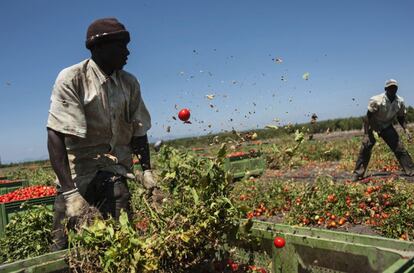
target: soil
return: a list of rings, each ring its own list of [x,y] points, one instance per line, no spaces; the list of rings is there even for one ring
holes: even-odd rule
[[[371,228],[371,227],[364,225],[353,225],[349,227],[345,227],[345,231],[352,233],[362,234],[367,235],[373,235],[380,236],[380,234],[376,231]],[[339,231],[342,231],[340,227]]]
[[[340,231],[353,233],[367,235],[376,236],[380,236],[381,234],[376,231],[369,226],[362,224],[354,224],[346,223],[346,224],[335,229],[333,230],[338,231]],[[273,215],[275,216],[268,217],[264,216],[256,217],[255,219],[262,221],[269,222],[277,224],[284,224],[284,219],[283,215]],[[319,226],[313,226],[314,228],[320,228],[324,229],[323,227]],[[308,226],[308,227],[312,227],[312,226]]]
[[[350,173],[343,171],[341,167],[339,162],[313,162],[308,164],[301,167],[289,170],[273,170],[267,169],[261,178],[265,180],[272,180],[278,178],[284,180],[297,180],[303,182],[313,182],[317,176],[326,175],[332,176],[333,181],[350,179],[351,177]]]
[[[338,162],[312,162],[308,164],[298,168],[287,170],[275,170],[267,169],[261,178],[261,179],[266,180],[272,180],[276,179],[285,180],[291,180],[301,182],[313,182],[317,177],[322,176],[331,176],[334,181],[348,181],[352,179],[352,173],[343,170],[342,165]],[[414,183],[414,177],[407,176],[406,174],[401,171],[393,171],[391,172],[373,172],[368,174],[365,179],[370,178],[392,178],[396,179],[399,178]]]
[[[318,176],[325,176],[327,175],[332,177],[333,181],[340,182],[352,180],[352,174],[347,171],[344,171],[339,162],[313,162],[309,164],[295,169],[287,170],[273,170],[267,169],[260,179],[269,181],[280,180],[288,180],[298,182],[298,183],[302,182],[313,183]],[[371,227],[364,224],[352,224],[348,223],[333,230],[360,234],[374,236],[381,236],[381,234]],[[410,177],[399,171],[395,171],[393,172],[375,172],[368,175],[365,179],[361,180],[362,184],[369,178],[401,178],[414,183],[414,177]],[[284,224],[283,214],[270,217],[262,216],[255,218],[258,220],[270,222],[278,224]],[[314,226],[317,228],[322,228],[319,226]]]

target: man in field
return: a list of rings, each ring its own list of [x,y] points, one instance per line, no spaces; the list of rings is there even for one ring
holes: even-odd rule
[[[396,80],[391,79],[385,82],[385,92],[381,94],[372,97],[368,105],[367,117],[366,117],[364,126],[365,134],[353,174],[353,180],[356,181],[362,179],[366,172],[371,155],[372,149],[376,142],[374,131],[384,140],[394,153],[405,173],[410,176],[414,176],[414,165],[411,157],[407,151],[392,124],[396,117],[410,141],[412,137],[406,126],[406,119],[405,121],[406,110],[403,98],[397,95],[398,85]]]
[[[139,82],[132,74],[122,70],[130,53],[127,47],[131,37],[123,25],[116,18],[103,18],[92,22],[87,31],[86,46],[91,52],[91,58],[60,71],[53,88],[47,125],[49,154],[51,163],[59,182],[58,193],[55,204],[52,251],[67,248],[67,238],[62,220],[67,219],[72,220],[85,214],[90,206],[97,207],[104,217],[111,216],[118,220],[121,209],[130,212],[130,193],[126,182],[127,178],[134,178],[132,171],[132,154],[138,155],[143,171],[143,183],[150,195],[157,187],[151,171],[150,156],[147,133],[151,126],[150,115],[142,99]]]

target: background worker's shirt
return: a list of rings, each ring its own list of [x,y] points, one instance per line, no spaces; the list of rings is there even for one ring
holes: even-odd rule
[[[380,131],[390,126],[393,122],[396,117],[400,117],[405,115],[406,111],[405,104],[403,98],[397,95],[393,102],[390,101],[384,91],[384,93],[374,96],[370,100],[368,106],[368,111],[373,113],[372,118],[372,126],[375,131]]]
[[[129,73],[122,70],[115,72],[108,77],[91,58],[80,63],[62,70],[57,77],[52,93],[47,127],[67,135],[65,139],[72,177],[77,186],[90,182],[98,170],[110,171],[125,176],[130,176],[132,164],[132,149],[130,145],[133,136],[144,136],[151,127],[150,115],[141,97],[140,86],[136,78]]]

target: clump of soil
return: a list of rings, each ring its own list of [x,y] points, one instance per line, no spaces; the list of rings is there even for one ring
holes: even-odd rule
[[[96,207],[90,206],[87,211],[84,215],[77,217],[74,220],[74,226],[75,230],[79,231],[82,230],[83,227],[87,226],[92,225],[95,220],[98,219],[103,219],[103,217],[100,212]]]

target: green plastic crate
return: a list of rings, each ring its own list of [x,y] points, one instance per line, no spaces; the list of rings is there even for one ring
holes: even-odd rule
[[[29,182],[26,180],[12,180],[12,182],[10,183],[1,183],[0,186],[0,195],[6,194],[7,193],[18,189],[22,187],[25,187],[29,185]],[[0,180],[2,180],[1,178]]]
[[[241,259],[257,255],[256,260],[263,259],[263,256],[267,256],[271,262],[270,266],[273,273],[326,272],[350,272],[377,273],[381,272],[388,273],[401,273],[414,272],[414,243],[386,238],[379,236],[371,236],[314,228],[291,226],[258,221],[249,222],[245,222],[252,235],[260,240],[259,251],[251,251],[246,257],[240,256]],[[284,237],[286,243],[285,247],[278,249],[274,247],[273,241],[276,236]],[[247,232],[242,223],[240,230],[241,233]]]
[[[26,210],[31,208],[26,206],[22,208],[22,204],[25,203],[29,205],[45,205],[49,207],[49,208],[53,208],[53,205],[55,200],[55,196],[48,196],[46,197],[35,198],[31,199],[22,201],[18,201],[6,203],[1,203],[0,206],[0,237],[4,236],[5,229],[7,224],[9,223],[12,216],[17,213]]]
[[[290,226],[257,221],[249,222],[243,221],[239,229],[239,233],[245,233],[247,225],[252,235],[260,241],[259,249],[252,253],[252,249],[249,245],[245,257],[239,256],[236,262],[243,262],[242,258],[246,258],[245,262],[254,259],[255,264],[265,268],[274,273],[308,273],[312,272],[347,273],[405,273],[414,272],[414,243],[384,238],[379,236],[369,236],[314,228]],[[69,272],[67,263],[65,262],[66,250],[52,253],[3,265],[0,265],[0,273],[15,273],[32,272],[46,273]],[[274,236],[284,237],[286,244],[284,248],[276,249],[273,245]],[[266,261],[266,257],[270,264],[260,264],[255,261]],[[240,250],[235,253],[242,253]],[[237,245],[237,241],[233,242]]]
[[[66,250],[50,253],[44,255],[15,262],[2,265],[0,265],[0,273],[28,273],[26,272],[35,273],[61,273],[65,272],[69,273],[68,265],[65,259],[67,252]]]
[[[243,156],[227,158],[225,160],[225,167],[226,171],[232,172],[234,178],[242,178],[247,175],[252,176],[260,176],[264,171],[266,167],[266,162],[262,156],[251,157],[250,155],[243,155]]]

